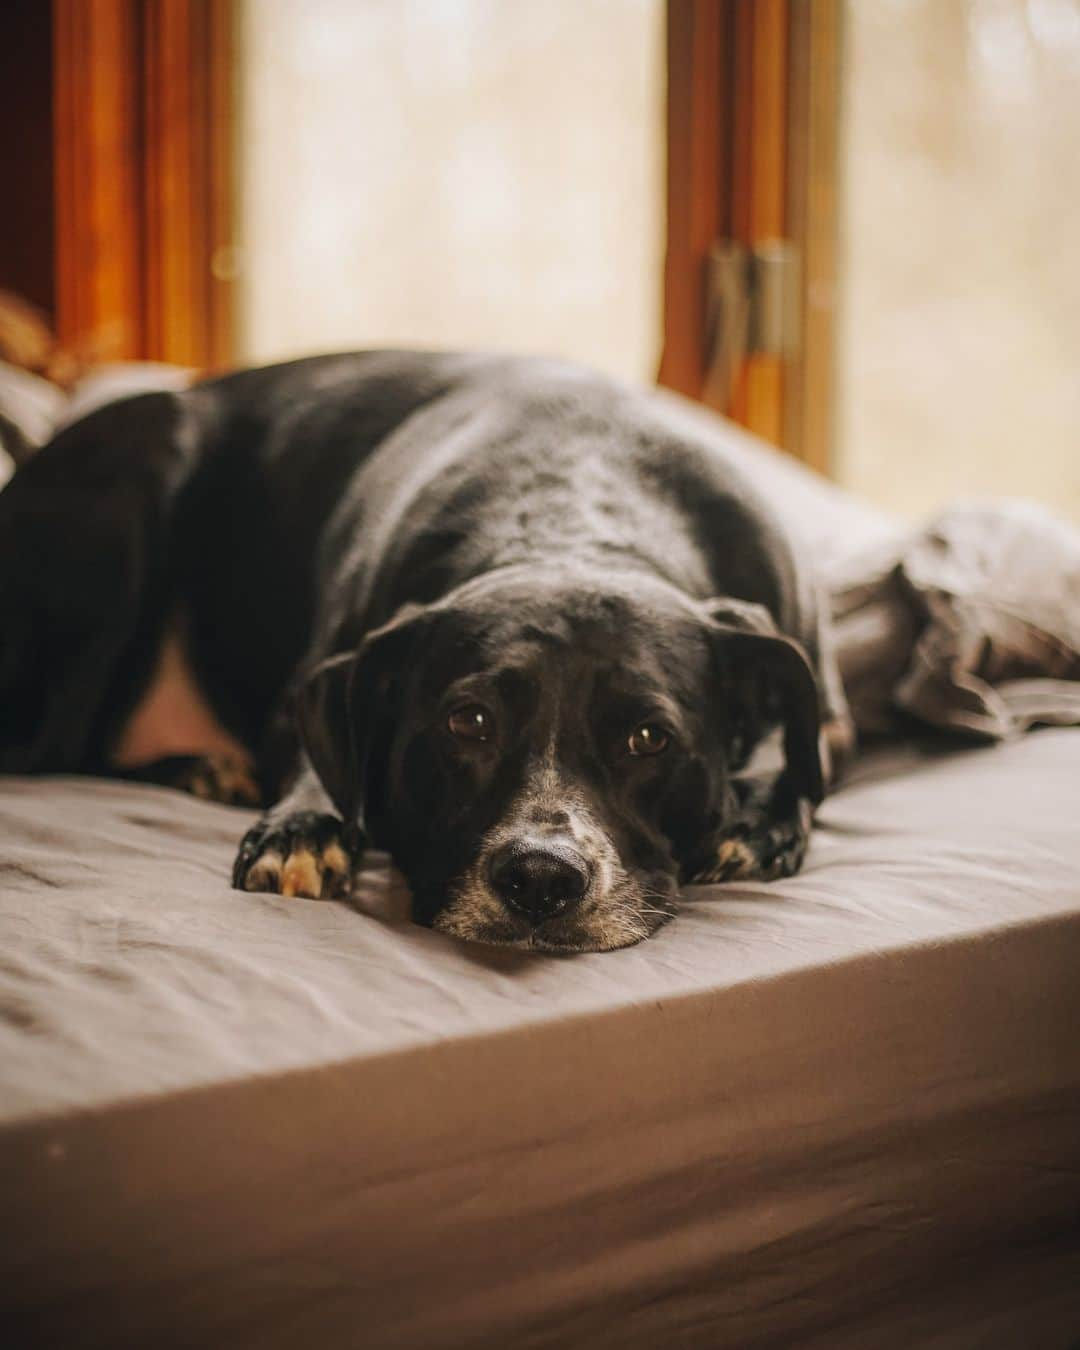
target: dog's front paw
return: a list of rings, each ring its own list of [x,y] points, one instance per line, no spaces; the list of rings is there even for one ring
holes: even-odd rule
[[[795,874],[802,865],[809,842],[813,808],[807,799],[800,798],[792,812],[778,819],[766,815],[753,820],[745,820],[734,824],[719,844],[714,858],[693,877],[694,882],[705,883],[733,880],[773,880]]]
[[[233,886],[238,889],[276,893],[286,896],[318,899],[337,898],[347,893],[351,876],[352,859],[345,841],[345,826],[337,816],[310,811],[294,813],[280,818],[263,818],[243,837],[233,871]]]

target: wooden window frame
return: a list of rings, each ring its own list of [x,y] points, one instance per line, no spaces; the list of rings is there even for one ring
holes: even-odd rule
[[[153,359],[212,369],[228,365],[234,357],[232,280],[233,236],[233,70],[235,15],[232,0],[53,0],[55,319],[60,341],[91,360]]]
[[[792,356],[749,355],[742,364],[723,412],[822,471],[829,471],[833,397],[836,228],[835,198],[839,83],[839,0],[668,0],[668,244],[665,268],[664,345],[658,380],[688,396],[709,401],[707,285],[709,254],[715,242],[727,239],[752,247],[780,239],[790,240],[797,263],[797,338]]]
[[[54,119],[55,311],[61,341],[94,359],[155,358],[214,370],[234,360],[235,0],[52,0]],[[840,0],[668,0],[668,244],[665,271],[664,344],[659,380],[695,398],[705,397],[707,357],[706,268],[713,242],[727,237],[751,245],[786,236],[800,260],[799,342],[793,358],[752,355],[742,364],[724,412],[819,468],[828,470],[831,433],[835,275],[835,199]]]

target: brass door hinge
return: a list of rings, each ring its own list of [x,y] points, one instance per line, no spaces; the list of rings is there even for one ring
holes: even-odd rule
[[[723,410],[728,407],[737,374],[747,356],[762,354],[788,359],[798,354],[800,328],[798,268],[795,246],[788,240],[769,240],[750,246],[731,240],[719,240],[710,251],[706,276],[707,360],[704,393],[705,401]]]

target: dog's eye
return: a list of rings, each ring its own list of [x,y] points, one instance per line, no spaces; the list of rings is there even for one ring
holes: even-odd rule
[[[651,756],[659,754],[667,748],[670,740],[668,733],[661,727],[655,724],[645,723],[635,728],[631,733],[627,743],[630,754],[636,756]]]
[[[451,733],[459,739],[477,742],[485,742],[491,740],[494,730],[494,720],[490,712],[480,704],[467,704],[453,710],[448,717],[448,727]]]

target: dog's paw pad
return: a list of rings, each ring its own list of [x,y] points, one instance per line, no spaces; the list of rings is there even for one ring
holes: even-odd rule
[[[351,875],[351,860],[344,842],[344,825],[337,817],[305,811],[278,821],[260,821],[242,840],[233,875],[234,887],[247,891],[276,893],[285,896],[317,899],[338,898],[347,893]]]

